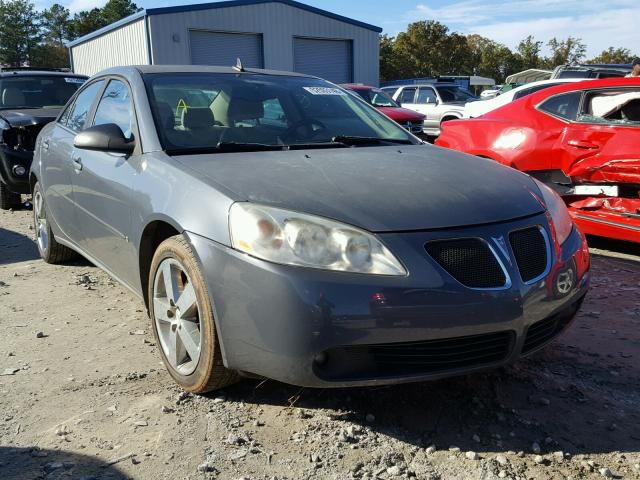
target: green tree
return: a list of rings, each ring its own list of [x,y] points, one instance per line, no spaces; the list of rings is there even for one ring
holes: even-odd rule
[[[69,29],[70,31],[70,38],[77,38],[93,32],[110,24],[128,16],[140,10],[135,3],[128,0],[110,0],[101,8],[95,8],[87,11],[83,11],[76,13],[70,23]]]
[[[469,61],[470,51],[465,37],[457,33],[450,33],[448,27],[436,21],[431,20],[415,22],[409,25],[406,32],[399,33],[394,42],[393,51],[398,56],[401,69],[394,78],[400,78],[432,76],[469,73],[470,67]]]
[[[578,63],[585,59],[587,46],[580,39],[569,36],[564,40],[559,40],[554,37],[547,44],[547,45],[551,51],[551,55],[545,61],[547,68],[554,68],[561,65]]]
[[[47,41],[35,46],[32,50],[30,61],[30,65],[39,68],[70,68],[68,49],[64,46],[59,44],[55,41]]]
[[[521,70],[522,64],[520,57],[512,52],[509,48],[504,45],[482,36],[475,34],[467,36],[467,43],[471,54],[470,58],[471,60],[472,70],[474,74],[495,79],[498,83],[502,83],[507,76]]]
[[[610,47],[603,51],[597,56],[587,61],[586,63],[607,64],[622,64],[631,63],[635,57],[628,48],[618,48]]]
[[[106,25],[110,24],[135,13],[140,10],[137,5],[129,0],[109,0],[101,10],[103,19]]]
[[[540,54],[543,42],[535,40],[534,36],[530,35],[520,41],[517,48],[517,52],[521,58],[521,65],[523,69],[538,68],[542,67],[542,59]]]
[[[12,66],[21,66],[28,63],[33,49],[40,42],[39,16],[32,3],[27,0],[0,0],[0,64]]]
[[[45,40],[52,42],[56,42],[59,46],[63,45],[65,40],[69,38],[70,28],[70,14],[68,9],[59,4],[53,4],[49,9],[45,9],[41,14],[41,27],[42,27]]]

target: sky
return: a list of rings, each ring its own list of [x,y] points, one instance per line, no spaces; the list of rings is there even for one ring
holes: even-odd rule
[[[392,35],[404,30],[410,22],[432,19],[442,22],[452,30],[465,34],[478,33],[513,48],[528,34],[546,43],[551,37],[564,38],[570,36],[581,38],[588,48],[587,56],[591,58],[610,46],[627,48],[640,56],[640,0],[454,0],[450,1],[440,0],[301,0],[304,3],[381,27],[385,33]],[[107,0],[57,0],[73,12],[103,5]],[[166,0],[137,0],[138,6],[148,8],[194,3],[207,3],[196,0],[178,2]],[[50,0],[36,0],[37,8],[45,8],[55,2]]]

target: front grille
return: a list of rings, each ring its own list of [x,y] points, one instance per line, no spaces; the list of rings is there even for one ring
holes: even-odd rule
[[[538,226],[510,232],[509,238],[522,280],[526,282],[533,280],[543,274],[547,268],[548,262],[548,258],[546,239]]]
[[[337,347],[326,351],[327,363],[316,367],[316,373],[323,378],[337,380],[430,374],[436,374],[466,368],[479,367],[504,361],[509,355],[513,346],[514,333],[510,331],[470,336],[412,342]]]
[[[484,241],[478,238],[467,238],[465,239],[441,240],[428,242],[425,246],[427,253],[444,269],[460,283],[471,288],[499,288],[505,286],[507,280],[504,272],[492,251]]]

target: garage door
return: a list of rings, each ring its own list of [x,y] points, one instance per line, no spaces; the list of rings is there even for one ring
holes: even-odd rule
[[[234,66],[238,57],[241,61],[244,67],[263,68],[262,39],[261,34],[228,33],[192,30],[190,36],[191,64],[200,65]]]
[[[299,38],[294,38],[294,70],[297,72],[317,76],[326,79],[335,83],[348,83],[353,81],[352,70],[352,42],[349,40],[334,40]]]

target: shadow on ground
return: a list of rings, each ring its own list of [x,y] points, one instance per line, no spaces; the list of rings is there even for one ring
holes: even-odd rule
[[[5,480],[25,480],[46,478],[47,480],[68,479],[98,479],[123,480],[127,478],[115,465],[110,465],[96,458],[58,450],[41,450],[37,448],[22,448],[0,447],[0,479]],[[131,462],[131,458],[125,460]]]
[[[478,452],[532,452],[534,442],[539,444],[543,454],[559,451],[578,454],[640,451],[640,435],[636,427],[640,422],[637,405],[640,400],[640,365],[621,376],[612,376],[607,367],[584,363],[573,355],[571,345],[556,343],[539,353],[512,366],[491,372],[439,381],[374,388],[344,389],[302,389],[271,381],[245,381],[225,390],[228,399],[251,403],[300,408],[369,427],[376,431],[420,447],[434,444],[439,448],[457,447]],[[366,417],[371,413],[376,419],[368,423]]]
[[[39,255],[37,247],[33,239],[18,233],[0,227],[0,265],[15,263],[37,259]]]

